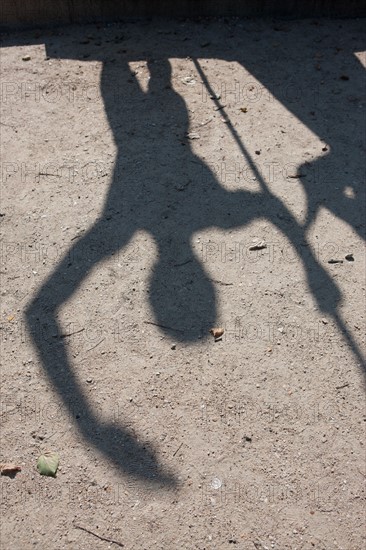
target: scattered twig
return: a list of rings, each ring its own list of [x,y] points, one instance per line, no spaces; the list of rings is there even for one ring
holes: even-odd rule
[[[183,445],[183,441],[174,453],[173,454],[173,458],[175,456]]]
[[[191,128],[194,130],[198,128],[204,127],[205,126],[211,122],[212,122],[213,119],[212,118],[206,121],[207,122],[200,123],[196,125],[193,127]]]
[[[76,235],[69,240],[72,241],[82,236],[85,231],[85,230],[81,232]]]
[[[336,386],[336,388],[337,390],[342,389],[349,386],[349,383],[348,382],[340,386]]]
[[[185,331],[178,329],[174,328],[163,325],[150,321],[144,321],[145,324],[150,324],[156,326],[160,328],[171,330],[177,332],[183,333]]]
[[[185,265],[193,261],[190,259],[186,260],[186,261],[182,263],[174,264],[174,267],[180,267]]]
[[[226,283],[218,280],[212,279],[210,279],[211,281],[221,285],[224,286],[233,286],[233,283]]]
[[[90,348],[85,351],[88,352],[94,349],[102,343],[105,339],[106,338],[102,338],[100,341]]]
[[[206,126],[208,124],[212,121],[212,118],[210,119],[205,122],[200,124],[200,127]]]
[[[116,540],[105,537],[102,536],[88,529],[76,524],[74,524],[74,527],[78,529],[82,530],[96,537],[101,540],[108,542],[113,543],[119,546],[119,547],[123,547],[125,546],[124,544],[117,541]]]
[[[64,338],[69,337],[75,334],[77,334],[85,330],[85,328],[81,328],[83,329],[80,329],[71,333],[65,333],[60,335],[59,338]]]
[[[256,244],[255,244],[249,247],[250,252],[251,251],[255,251],[265,249],[267,248],[267,245],[265,243],[261,242]]]
[[[328,264],[344,263],[343,262],[343,260],[335,259],[330,259],[329,261],[328,259]]]

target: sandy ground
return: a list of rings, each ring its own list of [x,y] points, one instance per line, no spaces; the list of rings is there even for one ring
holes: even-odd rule
[[[1,476],[2,549],[91,549],[156,549],[359,550],[364,547],[364,391],[365,315],[364,206],[365,49],[362,37],[363,21],[228,21],[152,21],[34,31],[3,37],[1,56],[2,235],[1,336],[2,345],[1,462],[13,462],[22,467],[16,477]],[[35,461],[44,450],[58,451],[61,462],[56,478],[39,476]],[[208,330],[223,326],[224,336],[216,343]]]

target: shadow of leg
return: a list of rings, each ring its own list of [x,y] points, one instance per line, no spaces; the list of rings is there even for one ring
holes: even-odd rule
[[[75,422],[82,436],[116,466],[126,473],[138,479],[173,486],[177,485],[174,476],[160,467],[154,451],[148,443],[139,442],[127,428],[102,422],[92,410],[72,369],[61,327],[57,319],[58,310],[81,284],[91,270],[106,255],[104,247],[92,247],[100,235],[100,222],[98,222],[90,232],[76,243],[69,252],[76,258],[85,258],[85,249],[94,251],[87,259],[70,265],[68,260],[69,256],[65,257],[41,288],[26,310],[27,325],[37,352],[49,378],[68,410],[79,410],[80,414],[76,415]],[[128,235],[116,242],[115,231],[109,242],[110,246],[114,244],[116,249],[125,245],[129,239]],[[47,331],[55,342],[50,344],[42,337],[42,331],[36,330],[39,323],[47,327]]]

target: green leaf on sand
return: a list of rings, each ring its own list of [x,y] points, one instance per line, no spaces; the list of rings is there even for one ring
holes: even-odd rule
[[[49,451],[47,451],[38,458],[37,464],[37,468],[40,474],[47,476],[55,477],[58,468],[59,462],[59,457],[57,453]]]

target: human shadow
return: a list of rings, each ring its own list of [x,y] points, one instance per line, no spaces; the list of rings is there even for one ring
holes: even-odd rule
[[[29,330],[45,371],[66,406],[78,403],[84,414],[75,422],[83,436],[124,472],[137,478],[175,485],[175,475],[159,464],[155,451],[147,442],[139,443],[125,425],[118,427],[101,422],[89,404],[74,372],[57,313],[75,292],[96,265],[125,246],[139,229],[150,233],[157,246],[157,255],[150,278],[149,301],[157,323],[163,332],[182,342],[195,342],[213,326],[217,317],[217,298],[213,283],[191,247],[194,233],[210,227],[229,229],[242,227],[259,218],[267,220],[277,227],[296,250],[307,241],[307,232],[321,204],[353,227],[358,234],[362,234],[362,223],[355,213],[356,199],[351,201],[343,192],[345,187],[336,155],[344,145],[336,128],[329,126],[325,116],[314,117],[313,95],[307,96],[305,83],[301,88],[303,95],[300,101],[292,102],[283,95],[283,71],[301,80],[297,59],[293,63],[274,58],[269,48],[268,58],[259,65],[252,49],[243,40],[241,49],[232,50],[215,44],[205,49],[204,56],[238,62],[247,69],[308,127],[330,145],[329,160],[314,161],[332,165],[332,180],[324,184],[301,175],[305,167],[299,167],[299,181],[307,195],[308,209],[305,224],[299,223],[285,204],[271,190],[230,120],[227,125],[245,160],[251,167],[260,186],[258,193],[242,190],[231,192],[224,189],[211,169],[192,150],[187,135],[190,129],[188,112],[184,100],[172,87],[170,57],[191,57],[205,86],[220,110],[224,110],[198,60],[203,54],[200,46],[172,40],[168,51],[158,47],[152,56],[149,52],[149,37],[144,44],[136,43],[119,53],[120,43],[111,44],[102,53],[93,46],[83,47],[67,44],[62,57],[81,57],[85,51],[94,58],[103,60],[101,90],[106,112],[117,149],[115,170],[102,213],[91,228],[74,244],[39,290],[27,308],[26,315]],[[300,256],[309,288],[320,310],[333,318],[359,363],[364,366],[363,354],[338,312],[342,296],[339,288],[308,246],[308,256]],[[147,59],[150,78],[147,92],[142,91],[127,62],[131,59]],[[49,347],[35,328],[39,322],[44,323],[57,337],[57,349]],[[359,85],[361,77],[361,68],[353,56],[349,51],[350,70]],[[63,45],[62,40],[47,50],[56,57]],[[323,95],[325,101],[331,92],[326,85]]]

